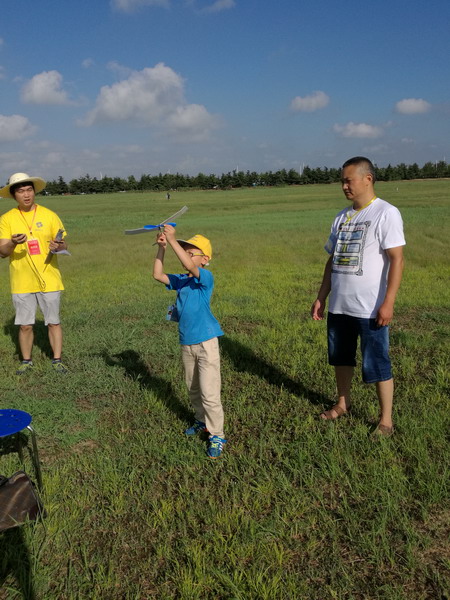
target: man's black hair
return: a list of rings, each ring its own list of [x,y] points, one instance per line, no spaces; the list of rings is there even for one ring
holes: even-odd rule
[[[12,185],[10,188],[10,192],[12,196],[15,196],[15,190],[20,187],[31,186],[33,187],[33,190],[35,190],[34,183],[31,181],[24,181],[26,182],[22,182]]]
[[[364,171],[372,176],[373,184],[376,180],[375,168],[372,162],[368,158],[361,156],[357,156],[349,159],[343,164],[342,169],[347,168],[345,167],[354,165],[362,167]]]

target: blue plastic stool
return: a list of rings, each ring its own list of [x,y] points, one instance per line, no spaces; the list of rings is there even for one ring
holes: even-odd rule
[[[26,429],[30,430],[33,450],[33,464],[35,469],[38,487],[42,490],[42,479],[40,462],[35,432],[31,425],[32,418],[30,414],[24,411],[16,409],[0,409],[0,438],[4,438],[10,436],[15,435]],[[19,440],[18,445],[18,453],[23,464],[24,463],[22,449]]]

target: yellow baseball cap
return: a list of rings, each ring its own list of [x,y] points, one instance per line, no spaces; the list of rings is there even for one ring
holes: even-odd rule
[[[211,243],[209,239],[200,234],[197,234],[187,240],[177,240],[182,246],[188,244],[197,247],[203,254],[207,256],[211,259],[212,257],[212,247]]]

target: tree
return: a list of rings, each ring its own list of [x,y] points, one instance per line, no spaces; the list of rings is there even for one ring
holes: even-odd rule
[[[303,169],[301,177],[301,181],[304,185],[305,184],[313,183],[312,176],[312,172],[309,166],[307,164]]]
[[[47,182],[46,190],[49,194],[56,195],[62,195],[69,192],[69,187],[64,180],[62,176],[59,176],[58,181]]]
[[[257,185],[265,185],[278,186],[298,184],[331,183],[340,182],[341,170],[336,168],[318,167],[313,169],[308,166],[304,166],[301,175],[292,167],[288,172],[284,168],[274,172],[270,171],[261,173],[236,170],[223,174],[219,177],[214,174],[207,175],[201,172],[194,176],[167,173],[154,176],[150,174],[143,174],[138,182],[132,174],[126,179],[118,177],[113,178],[105,176],[100,180],[87,174],[77,179],[72,179],[68,186],[61,175],[57,181],[47,182],[47,191],[52,194],[63,194],[68,192],[75,194],[109,193],[125,190],[159,190],[165,190],[185,188],[216,189],[230,189],[234,187],[251,187]],[[375,165],[376,179],[380,181],[407,180],[422,178],[450,177],[450,168],[446,160],[433,162],[429,161],[420,168],[416,162],[409,166],[402,162],[396,166],[389,165],[381,168]]]
[[[420,178],[421,174],[420,166],[416,163],[412,163],[414,164],[408,166],[407,169],[407,179],[415,179]]]
[[[448,167],[446,162],[444,161],[440,161],[436,163],[436,176],[440,178],[447,177],[449,173]]]
[[[422,177],[425,178],[435,178],[436,176],[436,168],[435,164],[431,162],[426,162],[422,168]]]
[[[127,184],[126,185],[126,189],[132,191],[136,190],[138,187],[138,183],[133,175],[130,175],[128,178]]]
[[[409,179],[408,175],[408,171],[407,167],[405,163],[400,163],[396,168],[398,177],[396,178],[403,180]]]

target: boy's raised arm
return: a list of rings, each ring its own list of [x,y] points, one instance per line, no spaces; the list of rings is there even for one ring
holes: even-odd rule
[[[158,233],[156,241],[158,245],[158,249],[157,254],[155,258],[153,269],[153,275],[154,279],[166,285],[169,285],[170,281],[168,276],[164,273],[164,264],[165,248],[167,244],[166,238],[164,234]]]
[[[194,263],[191,258],[186,252],[176,239],[176,231],[174,227],[170,225],[166,224],[164,227],[164,234],[168,242],[174,251],[184,268],[191,273],[194,277],[198,279],[200,275],[199,269]]]

